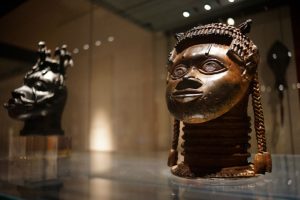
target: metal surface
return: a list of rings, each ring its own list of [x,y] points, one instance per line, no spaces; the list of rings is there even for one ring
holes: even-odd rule
[[[260,94],[257,70],[259,59],[258,49],[254,44],[245,34],[250,32],[251,20],[247,20],[237,28],[229,25],[217,23],[194,27],[186,32],[176,35],[177,42],[169,57],[166,98],[169,111],[176,119],[184,122],[183,135],[184,143],[182,144],[184,161],[177,164],[176,159],[178,135],[178,130],[174,130],[174,139],[168,163],[173,173],[178,176],[187,177],[251,177],[258,173],[271,172],[271,159],[266,147],[264,122],[260,98]],[[249,153],[247,153],[249,136],[247,135],[251,132],[249,118],[247,114],[248,98],[251,93],[254,112],[254,121],[259,153],[255,156],[254,164],[248,162]]]
[[[73,62],[69,53],[64,44],[61,48],[57,48],[55,52],[56,59],[51,58],[50,50],[47,49],[44,42],[40,42],[38,52],[39,58],[37,62],[30,71],[26,73],[24,80],[24,85],[14,90],[11,98],[4,106],[8,111],[9,116],[15,119],[21,120],[25,122],[24,127],[21,131],[21,135],[50,134],[63,134],[61,127],[61,117],[67,97],[67,90],[64,84],[65,74],[66,68],[73,65]]]

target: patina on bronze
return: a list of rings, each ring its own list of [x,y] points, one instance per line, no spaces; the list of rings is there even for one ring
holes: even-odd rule
[[[24,84],[12,92],[12,96],[4,106],[8,111],[9,116],[15,119],[24,121],[24,126],[20,133],[22,135],[62,135],[63,131],[61,127],[61,118],[67,97],[67,89],[65,85],[65,73],[67,68],[73,65],[71,55],[67,50],[66,44],[60,48],[56,48],[53,59],[51,56],[51,51],[46,47],[45,42],[39,42],[38,53],[39,58],[36,63],[29,72],[27,72],[24,78]]]
[[[259,60],[258,48],[245,34],[250,31],[251,20],[247,20],[237,28],[226,24],[216,23],[195,27],[184,33],[180,33],[176,35],[177,42],[169,57],[166,95],[166,99],[169,111],[174,117],[174,133],[171,151],[169,157],[168,164],[171,168],[171,172],[178,176],[191,178],[200,177],[250,177],[267,172],[271,172],[271,157],[266,148],[264,121],[260,97],[260,91],[257,72],[257,67]],[[250,135],[250,118],[247,114],[248,99],[251,94],[254,112],[254,124],[258,146],[258,152],[255,156],[253,165],[247,161],[250,156],[248,152]],[[180,120],[184,124],[183,133],[182,154],[184,158],[183,162],[177,163],[178,154],[177,150],[180,126]]]

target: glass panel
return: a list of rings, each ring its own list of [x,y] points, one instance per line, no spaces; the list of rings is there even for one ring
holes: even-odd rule
[[[47,48],[52,50],[50,64],[54,69],[61,60],[62,51],[54,51],[66,43],[68,51],[72,53],[74,66],[67,69],[64,85],[67,89],[67,100],[65,106],[61,108],[62,120],[59,115],[49,122],[51,128],[57,119],[61,124],[64,135],[45,127],[49,125],[34,117],[30,126],[39,127],[40,133],[21,135],[24,128],[24,122],[9,116],[6,108],[0,109],[0,198],[9,199],[51,199],[191,199],[202,198],[234,199],[287,198],[296,199],[299,195],[298,185],[299,179],[299,135],[300,125],[297,121],[300,115],[299,100],[299,54],[297,17],[297,5],[293,2],[254,0],[183,1],[135,0],[125,1],[89,0],[48,0],[42,1],[5,1],[0,10],[0,101],[2,105],[15,95],[14,91],[26,82],[25,74],[37,63],[41,63],[41,56],[37,53],[39,41],[45,41]],[[247,179],[184,179],[172,175],[167,165],[167,159],[173,135],[173,118],[168,110],[165,97],[168,57],[176,42],[174,34],[183,32],[197,25],[215,22],[226,23],[237,26],[249,18],[253,21],[249,36],[259,48],[260,58],[258,69],[265,122],[268,150],[272,155],[274,172]],[[250,154],[257,154],[257,141],[255,136],[253,108],[249,100],[248,111],[252,125]],[[183,130],[180,130],[178,149],[178,161],[184,161],[182,143]],[[54,52],[61,52],[59,60],[55,60]],[[41,73],[44,78],[49,78],[47,69]],[[44,106],[51,107],[53,102],[46,102]],[[31,107],[27,106],[24,112],[31,111]],[[42,118],[49,114],[45,111]],[[52,75],[51,81],[56,82]]]

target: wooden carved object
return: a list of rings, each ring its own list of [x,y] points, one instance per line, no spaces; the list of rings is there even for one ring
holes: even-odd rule
[[[250,31],[251,19],[236,27],[220,23],[216,23],[195,27],[185,32],[176,35],[177,42],[169,57],[166,96],[167,105],[170,112],[174,117],[174,131],[173,140],[168,162],[174,175],[191,178],[200,177],[250,177],[267,172],[271,172],[271,157],[267,150],[266,145],[264,121],[257,70],[259,56],[257,46],[245,35]],[[247,161],[250,156],[248,152],[251,129],[250,118],[247,113],[248,101],[250,94],[252,98],[252,104],[254,112],[254,124],[259,152],[255,155],[253,164]],[[182,153],[184,160],[177,164],[178,154],[177,148],[181,121],[183,125],[183,134]]]

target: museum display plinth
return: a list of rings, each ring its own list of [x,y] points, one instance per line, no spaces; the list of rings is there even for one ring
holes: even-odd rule
[[[11,183],[17,183],[20,185],[37,182],[57,179],[68,174],[67,166],[69,166],[69,161],[71,153],[71,137],[65,136],[52,136],[13,136],[9,138],[9,146],[7,160],[1,160],[1,171],[6,171],[6,173],[1,173],[1,181],[7,181]],[[66,167],[63,168],[59,167],[62,165]]]

